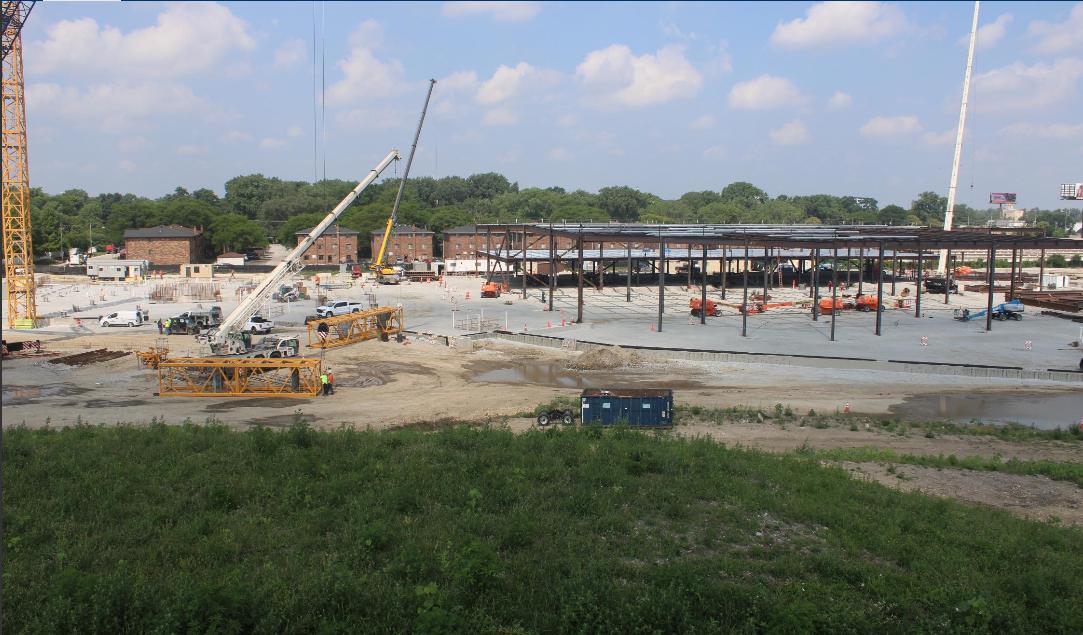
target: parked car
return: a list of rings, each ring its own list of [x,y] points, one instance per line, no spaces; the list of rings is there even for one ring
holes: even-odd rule
[[[361,303],[346,301],[336,301],[316,308],[317,315],[321,318],[332,317],[336,315],[341,315],[349,313],[356,313],[365,309]]]
[[[270,320],[257,315],[252,317],[243,325],[242,330],[251,333],[270,333],[274,327],[274,322]]]
[[[176,334],[199,335],[201,328],[199,323],[191,317],[178,316],[169,318],[169,334]]]

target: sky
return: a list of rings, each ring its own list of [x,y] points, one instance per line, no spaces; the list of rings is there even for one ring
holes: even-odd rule
[[[922,191],[948,192],[974,3],[904,3],[858,2],[685,3],[485,2],[382,3],[298,2],[189,3],[37,2],[22,32],[31,184],[53,194],[71,188],[159,197],[179,187],[222,191],[228,178],[255,173],[308,182],[324,176],[358,182],[393,148],[410,151],[430,77],[437,82],[411,175],[440,177],[498,171],[524,187],[561,186],[568,191],[626,185],[667,198],[747,180],[774,195],[828,194],[867,197],[905,206]],[[990,192],[1017,192],[1020,207],[1060,208],[1059,183],[1083,181],[1083,2],[982,2],[957,201],[984,209]]]

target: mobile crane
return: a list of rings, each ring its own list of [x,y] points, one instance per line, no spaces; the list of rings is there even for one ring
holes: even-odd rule
[[[236,355],[248,353],[251,346],[251,334],[242,333],[241,328],[260,308],[271,296],[272,292],[290,275],[304,267],[301,259],[306,250],[330,227],[363,190],[369,185],[393,162],[400,159],[398,149],[393,149],[312,231],[239,305],[217,328],[208,332],[206,340],[215,355]]]
[[[401,273],[385,263],[388,242],[396,220],[404,189],[414,157],[428,107],[436,80],[430,78],[430,85],[411,151],[406,164],[403,176],[400,182],[393,208],[383,235],[380,250],[370,266],[370,271],[376,274],[379,282],[384,283],[397,284]]]

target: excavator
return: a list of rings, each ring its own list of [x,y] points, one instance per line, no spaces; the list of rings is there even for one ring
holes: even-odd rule
[[[401,179],[391,214],[387,223],[378,255],[373,260],[369,267],[369,271],[375,274],[379,283],[386,284],[398,284],[401,278],[401,272],[386,263],[387,251],[387,246],[396,221],[404,189],[414,157],[428,107],[436,80],[431,79],[429,88],[411,151],[407,161],[402,179]]]

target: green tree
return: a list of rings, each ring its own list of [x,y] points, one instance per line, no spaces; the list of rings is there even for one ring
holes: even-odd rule
[[[912,201],[910,209],[911,213],[922,219],[923,223],[931,225],[932,219],[940,219],[942,227],[942,220],[945,214],[947,205],[947,199],[932,191],[927,191],[920,194],[916,200]]]
[[[765,202],[768,198],[767,192],[747,182],[736,182],[728,185],[722,189],[720,196],[723,201],[736,203],[746,208],[751,208],[757,204]]]
[[[902,225],[906,224],[908,213],[905,209],[897,205],[888,205],[879,211],[878,220],[881,224],[896,225]]]
[[[496,173],[473,174],[466,179],[470,190],[470,197],[474,198],[491,199],[501,194],[518,191],[518,185],[510,183],[507,178],[500,174]]]
[[[281,225],[276,234],[276,236],[280,243],[291,248],[297,246],[297,232],[309,228],[313,227],[320,223],[326,215],[322,215],[317,213],[311,214],[301,214],[290,218]]]
[[[267,243],[264,231],[257,223],[236,214],[226,214],[216,217],[211,226],[210,242],[217,249],[224,253],[228,251],[238,251],[247,247],[264,247]]]
[[[269,179],[261,174],[254,174],[235,177],[226,182],[224,200],[226,211],[244,216],[249,219],[255,219],[264,202],[272,198],[278,185],[282,184],[281,180],[275,177]]]
[[[648,196],[628,186],[616,186],[599,189],[597,206],[604,210],[612,218],[624,222],[631,222],[637,220],[642,212],[647,208],[651,200]]]

